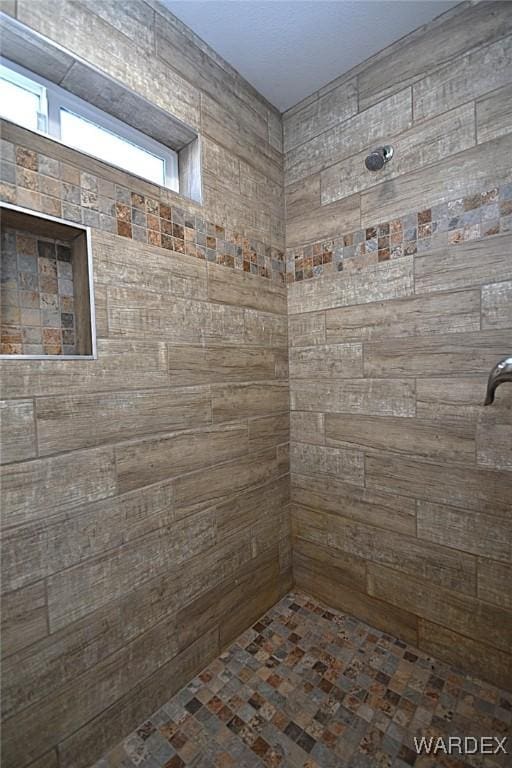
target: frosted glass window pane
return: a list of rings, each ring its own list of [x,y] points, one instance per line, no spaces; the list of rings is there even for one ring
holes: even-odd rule
[[[0,115],[5,118],[30,129],[38,130],[38,113],[40,102],[40,97],[33,93],[4,79],[0,79]]]
[[[160,184],[164,185],[164,160],[97,125],[62,108],[60,114],[61,139],[64,143],[110,163],[142,177]]]

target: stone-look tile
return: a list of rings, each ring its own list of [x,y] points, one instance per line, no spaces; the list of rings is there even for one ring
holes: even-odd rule
[[[75,317],[72,303],[74,290],[71,251],[68,244],[39,238],[31,233],[4,228],[1,240],[1,259],[0,272],[2,281],[1,328],[2,333],[1,352],[5,354],[29,354],[48,355],[75,354]],[[15,328],[22,340],[14,348],[9,338]]]
[[[168,204],[169,191],[161,188],[159,198],[139,193],[91,173],[82,172],[70,165],[58,162],[24,147],[3,141],[7,149],[5,157],[17,158],[16,175],[10,183],[9,168],[4,169],[3,174],[6,178],[0,191],[0,198],[39,210],[43,208],[49,213],[142,243],[159,246],[176,254],[184,254],[268,279],[280,285],[286,283],[284,251],[272,242],[268,226],[248,228],[244,225],[244,230],[227,229],[220,222],[206,222],[183,207],[187,205],[185,200]],[[250,186],[257,171],[244,162],[244,183]],[[268,198],[268,182],[263,174],[259,182],[261,188],[260,197],[265,203]],[[233,162],[233,155],[224,151],[218,170]],[[221,152],[218,145],[209,140],[208,145],[213,150]],[[259,294],[248,287],[246,296]],[[273,197],[279,196],[281,179]],[[43,158],[42,167],[38,169],[38,157]],[[44,199],[34,190],[42,190]],[[51,177],[60,172],[60,179]],[[194,212],[198,208],[191,203]]]
[[[487,237],[507,232],[507,218],[510,214],[508,199],[499,204],[500,195],[507,195],[508,184],[489,188],[481,184],[479,190],[464,195],[462,183],[460,197],[360,229],[353,229],[345,214],[354,212],[354,196],[344,197],[339,202],[319,205],[320,181],[312,190],[312,177],[287,188],[287,197],[290,201],[290,213],[287,224],[286,279],[288,283],[298,282],[342,271],[348,273],[367,271],[371,265],[417,253],[418,292],[429,290],[428,284],[422,289],[422,253],[427,259],[436,258],[446,266],[446,277],[438,269],[431,277],[441,286],[447,286],[446,280],[459,279],[461,288],[479,284],[478,277],[470,278],[478,269],[482,270],[481,251],[491,249],[494,253],[501,245]],[[496,280],[501,279],[501,271],[507,275],[508,264],[500,268],[500,260],[496,255]],[[472,269],[466,267],[467,257],[473,258]],[[456,246],[461,250],[453,252],[452,246]],[[339,171],[333,177],[338,180]]]
[[[292,768],[339,768],[346,765],[355,768],[401,768],[422,762],[414,748],[414,737],[429,736],[446,739],[455,733],[480,733],[482,729],[491,736],[502,737],[508,729],[512,699],[505,691],[464,675],[459,670],[380,630],[296,592],[282,599],[186,685],[156,711],[150,714],[119,744],[97,762],[93,768],[121,768],[149,764],[155,768],[185,768],[189,766]],[[478,755],[478,765],[485,768],[497,766],[493,757]],[[426,646],[431,633],[425,625],[421,637]],[[463,757],[451,759],[450,765],[463,765]]]
[[[457,201],[447,194],[425,220],[420,220],[426,210],[412,210],[406,194],[401,210],[410,211],[397,220],[385,220],[362,229],[355,229],[361,218],[368,221],[367,210],[383,209],[382,195],[376,205],[360,205],[358,193],[328,204],[329,189],[326,179],[322,185],[323,205],[320,199],[320,177],[318,173],[294,183],[289,180],[286,190],[288,213],[287,234],[288,250],[286,254],[263,240],[246,236],[217,224],[206,222],[178,206],[166,204],[167,197],[162,192],[162,202],[119,186],[97,176],[80,172],[71,166],[45,159],[43,172],[38,166],[38,154],[4,140],[13,157],[17,151],[19,173],[34,175],[33,185],[48,192],[44,197],[26,187],[31,180],[19,177],[18,198],[15,184],[4,181],[0,198],[41,210],[140,242],[161,246],[166,249],[270,279],[278,284],[307,280],[340,271],[365,271],[374,264],[407,255],[429,251],[448,245],[453,246],[507,231],[509,215],[507,205],[490,207],[488,183],[492,176],[490,163],[478,158],[471,188],[465,177],[456,183],[462,201],[464,194],[482,194],[477,210],[457,218],[448,213]],[[422,147],[425,143],[420,132],[429,129],[421,127],[412,130],[410,141],[404,133],[403,163],[408,151],[414,153],[414,138],[419,129],[417,140]],[[395,186],[422,172],[415,167],[414,173],[407,173],[395,179]],[[454,152],[454,143],[443,130],[446,151]],[[496,149],[493,156],[500,157],[509,150],[505,146]],[[317,140],[315,138],[291,151],[290,155]],[[480,109],[490,111],[493,105],[482,102]],[[354,169],[359,173],[360,162],[357,154]],[[329,170],[337,184],[340,174]],[[62,185],[52,175],[61,172]],[[494,175],[498,183],[503,175],[496,170]],[[454,122],[457,128],[465,122],[457,118]],[[388,173],[398,173],[396,162]],[[367,232],[374,230],[375,237],[366,237]],[[367,194],[370,202],[373,192],[371,188]],[[485,144],[485,151],[491,152],[490,145]],[[498,98],[500,108],[505,98]],[[468,158],[472,150],[466,150]]]

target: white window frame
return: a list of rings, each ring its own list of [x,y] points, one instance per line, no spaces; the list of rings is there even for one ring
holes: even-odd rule
[[[66,110],[94,124],[162,160],[164,169],[162,186],[166,187],[179,193],[178,153],[173,150],[62,88],[1,56],[0,63],[9,70],[8,79],[15,84],[40,96],[41,111],[38,115],[38,131],[64,144],[61,139],[60,116],[61,109]],[[106,163],[103,158],[93,155],[71,145],[65,144],[78,151]],[[132,175],[139,175],[127,168],[108,161],[108,163]],[[154,179],[144,179],[155,185]]]

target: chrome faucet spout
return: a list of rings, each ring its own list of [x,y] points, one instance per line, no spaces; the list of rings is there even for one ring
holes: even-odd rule
[[[504,382],[512,382],[512,357],[507,357],[497,363],[490,373],[488,380],[486,397],[484,404],[486,406],[491,404],[494,402],[495,392],[498,386]]]

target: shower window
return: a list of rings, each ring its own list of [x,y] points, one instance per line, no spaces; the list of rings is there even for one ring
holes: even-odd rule
[[[2,58],[0,66],[0,116],[30,129],[44,133],[75,149],[164,187],[179,191],[178,156],[175,151],[50,82]]]

